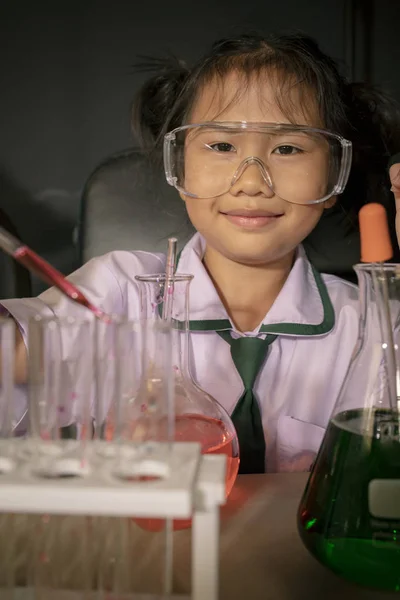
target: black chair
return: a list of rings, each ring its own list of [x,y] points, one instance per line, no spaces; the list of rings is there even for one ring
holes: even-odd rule
[[[173,235],[177,236],[181,247],[189,238],[194,231],[186,215],[185,207],[176,190],[167,184],[162,169],[156,169],[139,150],[129,149],[112,156],[100,164],[90,176],[83,191],[78,236],[79,253],[81,262],[85,262],[89,259],[112,250],[145,250],[155,252],[166,252],[167,238]]]
[[[0,250],[0,299],[17,298],[30,297],[32,294],[31,278],[29,272],[8,255]],[[0,226],[4,228],[15,237],[19,238],[18,232],[9,218],[4,211],[0,210]]]
[[[80,261],[84,262],[91,258],[116,249],[165,252],[168,236],[177,235],[181,247],[194,231],[185,213],[185,207],[176,190],[167,184],[162,168],[154,168],[139,150],[129,149],[112,156],[100,164],[90,176],[85,186],[82,197],[81,216],[78,234]],[[360,251],[359,232],[352,227],[347,216],[338,204],[332,209],[327,210],[316,228],[305,242],[305,248],[310,259],[320,272],[332,273],[351,280],[355,280],[352,266],[359,261]]]

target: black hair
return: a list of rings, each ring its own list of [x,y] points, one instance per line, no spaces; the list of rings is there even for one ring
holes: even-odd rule
[[[166,60],[143,56],[141,61],[136,63],[134,67],[135,72],[154,72],[154,75],[147,80],[136,95],[132,103],[131,114],[131,121],[133,130],[137,137],[140,145],[145,151],[154,150],[163,136],[163,132],[167,133],[170,112],[181,92],[190,72],[184,61],[180,60],[172,55]]]
[[[291,90],[296,89],[305,108],[312,92],[324,128],[350,140],[353,145],[353,161],[350,176],[345,192],[341,196],[339,205],[353,221],[362,205],[370,201],[380,201],[387,207],[390,220],[394,222],[394,203],[391,195],[386,165],[391,155],[400,150],[400,108],[395,101],[383,92],[367,84],[349,82],[340,73],[335,61],[322,51],[315,40],[303,34],[290,34],[265,36],[257,35],[244,35],[223,39],[214,43],[209,53],[190,69],[183,63],[176,60],[159,64],[160,72],[145,83],[133,102],[132,125],[134,133],[144,149],[157,159],[162,155],[162,140],[167,131],[184,124],[200,90],[209,81],[216,78],[222,80],[226,74],[235,71],[247,78],[267,72],[277,74],[277,100],[282,110],[290,118]]]

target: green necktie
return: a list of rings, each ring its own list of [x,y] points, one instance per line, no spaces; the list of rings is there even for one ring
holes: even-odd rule
[[[229,331],[217,331],[218,335],[230,344],[232,359],[244,385],[244,392],[237,404],[231,416],[237,432],[240,451],[240,464],[239,473],[265,473],[265,456],[266,448],[261,415],[258,403],[253,391],[253,387],[258,374],[266,358],[269,346],[278,336],[269,334],[264,340],[256,337],[240,337],[234,340]]]

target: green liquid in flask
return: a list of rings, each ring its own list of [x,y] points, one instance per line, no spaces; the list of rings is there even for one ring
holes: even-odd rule
[[[353,582],[369,587],[400,592],[400,434],[399,429],[400,413],[378,409],[369,411],[361,409],[341,412],[331,420],[314,468],[300,504],[298,516],[298,527],[303,542],[310,552],[323,564],[339,575]]]

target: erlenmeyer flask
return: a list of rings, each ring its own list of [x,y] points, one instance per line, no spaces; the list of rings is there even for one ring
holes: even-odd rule
[[[358,584],[385,590],[400,591],[400,353],[400,265],[366,265],[355,266],[360,288],[360,310],[358,339],[345,380],[299,507],[298,520],[299,531],[304,544],[317,559],[336,573]]]
[[[173,280],[172,319],[172,360],[174,399],[174,441],[191,442],[200,442],[203,454],[222,453],[227,456],[226,493],[230,493],[237,475],[239,464],[239,447],[235,428],[227,412],[216,400],[198,387],[191,376],[189,357],[192,350],[189,326],[189,286],[193,277],[189,275],[174,275]],[[139,285],[141,309],[141,316],[144,322],[151,323],[161,319],[164,294],[165,275],[136,276]],[[157,385],[163,385],[152,376],[151,363],[144,357],[142,375],[142,383],[138,397],[135,402],[135,410],[142,412],[142,417],[148,411],[149,389],[151,389],[150,398],[157,390]],[[141,520],[141,524],[147,528],[155,530],[160,528],[160,522]],[[188,527],[190,521],[174,521],[174,529]],[[154,328],[150,326],[142,330],[151,332]],[[143,427],[139,435],[144,436]],[[160,430],[160,436],[165,435]],[[133,424],[136,419],[132,417]],[[172,293],[170,288],[167,293]]]

